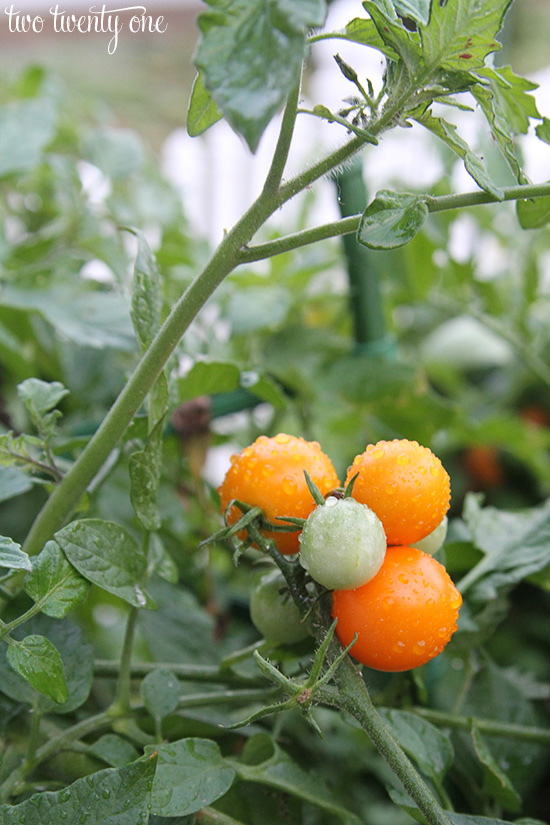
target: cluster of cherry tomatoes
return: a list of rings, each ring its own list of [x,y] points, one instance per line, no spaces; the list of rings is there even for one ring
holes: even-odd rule
[[[332,592],[332,616],[337,619],[336,633],[345,647],[357,636],[350,653],[361,663],[382,671],[403,671],[422,665],[442,651],[456,629],[462,598],[446,571],[433,555],[444,541],[450,496],[450,480],[439,459],[428,449],[408,440],[380,441],[356,457],[347,472],[345,493],[330,460],[322,451],[319,444],[282,433],[272,438],[261,436],[234,458],[219,491],[222,509],[231,525],[242,515],[233,500],[260,507],[270,523],[284,518],[305,519],[302,532],[266,532],[284,556],[295,554],[312,579]],[[283,605],[280,596],[281,583],[276,574],[260,585],[260,592],[268,593],[271,605],[279,608],[288,630],[299,614],[292,603]],[[256,594],[251,603],[253,620],[262,632],[261,598]],[[316,503],[306,482],[306,472],[324,499]]]

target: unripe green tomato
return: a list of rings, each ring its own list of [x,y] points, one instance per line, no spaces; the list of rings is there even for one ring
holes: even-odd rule
[[[250,613],[253,624],[266,640],[279,643],[292,644],[306,638],[308,633],[301,621],[298,609],[288,593],[280,593],[286,586],[285,580],[278,570],[273,570],[262,578],[252,592],[250,602]]]
[[[331,590],[349,590],[362,586],[376,575],[383,562],[386,550],[386,537],[381,521],[371,509],[352,498],[339,499],[329,496],[324,505],[317,506],[305,523],[300,538],[300,562],[314,580]]]
[[[429,534],[415,543],[408,545],[418,549],[421,551],[430,555],[435,555],[442,546],[446,538],[448,523],[448,519],[446,515],[441,523]]]

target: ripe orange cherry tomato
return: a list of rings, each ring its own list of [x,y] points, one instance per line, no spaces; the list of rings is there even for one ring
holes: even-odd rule
[[[381,441],[374,445],[369,445],[363,453],[355,458],[347,474],[346,485],[355,474],[359,473],[354,485],[352,495],[355,499],[371,508],[382,521],[389,545],[409,545],[425,537],[441,523],[449,507],[450,497],[450,480],[439,459],[428,449],[413,441],[397,440]]]
[[[333,617],[338,619],[336,633],[344,646],[350,644],[356,632],[358,637],[350,652],[353,657],[363,664],[378,670],[393,672],[408,670],[424,664],[441,652],[454,633],[462,598],[443,566],[431,556],[412,547],[388,547],[383,565],[375,577],[361,587],[354,590],[340,590],[333,593]]]
[[[231,458],[231,466],[218,490],[221,502],[221,509],[224,513],[230,501],[236,499],[251,505],[261,507],[267,519],[274,522],[278,516],[306,519],[315,507],[315,502],[308,489],[304,475],[305,469],[323,495],[339,485],[339,480],[330,459],[321,451],[319,443],[281,433],[272,438],[261,436],[250,446]],[[294,554],[299,552],[299,531],[285,533],[265,533],[276,541],[279,551],[284,554]],[[231,507],[228,516],[229,524],[235,523],[241,514],[237,507]]]

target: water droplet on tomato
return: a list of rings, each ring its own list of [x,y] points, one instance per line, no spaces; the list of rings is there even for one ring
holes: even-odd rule
[[[454,595],[451,600],[450,603],[451,608],[455,610],[459,608],[460,607],[462,603],[462,599],[461,595],[457,590],[456,595]]]
[[[297,489],[297,483],[295,478],[291,476],[285,476],[282,483],[282,489],[285,494],[290,496],[295,494]]]

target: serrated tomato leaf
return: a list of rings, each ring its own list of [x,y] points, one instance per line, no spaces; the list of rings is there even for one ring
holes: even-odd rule
[[[291,0],[267,0],[261,3],[251,3],[247,0],[234,0],[229,4],[221,0],[209,0],[210,9],[199,16],[198,23],[202,33],[196,57],[196,64],[214,101],[235,131],[243,136],[253,152],[257,149],[261,137],[268,123],[281,106],[299,77],[300,68],[305,52],[305,37],[309,28],[323,24],[326,11],[325,0],[301,0],[300,4]]]
[[[21,549],[21,545],[15,542],[9,537],[0,536],[0,567],[11,569],[18,569],[30,571],[33,566],[30,557]]]
[[[444,4],[433,1],[429,24],[421,28],[421,37],[424,57],[428,65],[433,68],[440,67],[446,69],[468,71],[483,65],[488,54],[502,48],[496,37],[502,26],[504,15],[513,0],[448,0]]]

